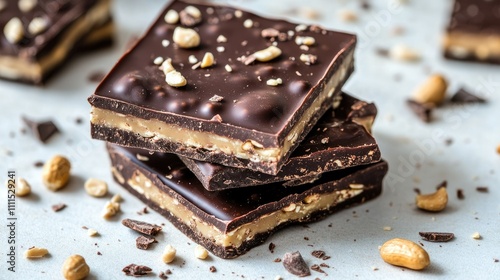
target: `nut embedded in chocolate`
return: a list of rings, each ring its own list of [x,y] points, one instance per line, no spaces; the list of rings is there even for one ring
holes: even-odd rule
[[[309,268],[299,252],[297,251],[298,252],[289,253],[285,253],[284,257],[283,258],[283,264],[286,269],[291,273],[300,277],[303,277],[308,276],[311,274]]]
[[[121,221],[123,225],[140,233],[141,233],[154,236],[160,232],[162,228],[160,226],[141,221],[129,219],[125,219]]]
[[[454,238],[454,234],[453,233],[439,232],[419,232],[419,234],[424,240],[434,242],[447,242],[453,239]]]
[[[146,275],[152,272],[152,269],[149,267],[142,265],[130,264],[125,267],[121,270],[128,276],[132,276],[136,277]]]

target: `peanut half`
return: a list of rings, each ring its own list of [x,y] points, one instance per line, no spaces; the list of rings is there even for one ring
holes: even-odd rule
[[[430,264],[430,259],[428,253],[421,247],[417,244],[409,240],[399,238],[395,238],[386,242],[381,246],[380,250],[380,254],[383,260],[388,263],[394,265],[404,267],[415,270],[422,270]]]
[[[413,95],[413,100],[420,103],[430,103],[435,105],[439,105],[444,99],[447,88],[447,81],[442,75],[436,74],[431,76],[421,85],[416,89]]]
[[[448,198],[446,187],[442,186],[434,193],[422,195],[418,194],[416,197],[416,204],[418,208],[428,211],[437,212],[444,210],[447,206]]]

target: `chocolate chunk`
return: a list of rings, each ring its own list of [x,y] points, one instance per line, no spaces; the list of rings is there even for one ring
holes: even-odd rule
[[[216,267],[214,266],[210,266],[209,271],[213,273],[217,271]]]
[[[407,100],[407,103],[412,111],[423,121],[427,123],[431,121],[432,116],[431,115],[434,108],[435,107],[431,104],[425,104],[421,103],[411,100]]]
[[[477,189],[476,190],[479,192],[485,193],[489,192],[489,191],[488,187],[483,186],[479,186],[475,188]]]
[[[461,189],[457,189],[457,198],[461,200],[463,200],[465,197],[463,193],[463,190]]]
[[[454,238],[454,234],[453,233],[437,232],[419,232],[419,234],[424,240],[434,242],[447,242],[453,239]]]
[[[142,265],[130,264],[125,267],[121,270],[128,276],[132,276],[137,277],[146,275],[152,272],[152,269],[149,267]]]
[[[299,252],[297,251],[298,252],[290,253],[285,253],[284,257],[283,258],[283,264],[286,270],[290,272],[290,273],[298,276],[301,277],[309,276],[311,274],[309,268]]]
[[[276,246],[275,244],[271,242],[269,245],[269,249],[271,253],[274,253],[274,250]]]
[[[454,103],[486,103],[486,100],[471,93],[465,89],[464,88],[460,88],[452,97],[450,101]]]
[[[34,166],[38,168],[43,167],[44,163],[43,161],[36,161],[34,164]]]
[[[64,209],[64,207],[65,209],[67,205],[63,203],[59,203],[59,204],[52,205],[52,209],[54,212],[58,212]]]
[[[132,229],[140,233],[141,233],[154,236],[158,234],[161,230],[162,229],[160,226],[141,221],[129,219],[125,219],[121,221],[123,225]]]
[[[155,238],[152,237],[140,236],[136,239],[136,246],[138,249],[147,250],[152,244],[157,242]]]
[[[37,138],[39,140],[43,143],[45,143],[56,133],[60,131],[57,127],[51,120],[47,121],[37,122],[30,119],[24,116],[23,115],[22,119],[24,122],[32,132]]]

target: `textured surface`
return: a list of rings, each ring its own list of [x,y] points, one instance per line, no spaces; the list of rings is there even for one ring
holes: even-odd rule
[[[282,263],[272,262],[276,258],[282,258],[285,252],[300,251],[308,265],[327,263],[331,268],[322,267],[328,276],[313,270],[310,278],[361,279],[491,279],[500,274],[500,263],[495,263],[493,258],[500,259],[499,244],[500,156],[494,151],[500,140],[497,128],[500,109],[500,67],[446,60],[441,55],[440,40],[448,23],[453,1],[420,0],[398,8],[389,8],[387,0],[370,1],[371,10],[360,9],[359,1],[312,1],[306,2],[321,15],[320,21],[327,27],[356,32],[360,35],[360,45],[357,51],[356,71],[346,86],[346,91],[377,105],[380,113],[372,130],[390,167],[383,194],[377,199],[305,227],[297,226],[276,233],[265,243],[238,259],[225,261],[211,256],[206,262],[194,258],[194,243],[168,223],[157,237],[159,242],[146,251],[135,248],[136,233],[120,224],[121,219],[130,218],[160,224],[166,220],[151,210],[149,214],[138,215],[145,205],[112,181],[104,142],[90,140],[88,122],[89,106],[86,99],[97,87],[86,80],[87,75],[97,70],[106,72],[120,56],[131,36],[142,33],[157,14],[157,9],[164,1],[116,0],[115,4],[119,35],[117,43],[113,49],[77,58],[43,89],[0,81],[0,113],[2,117],[0,135],[0,215],[3,227],[6,222],[5,182],[7,169],[13,168],[32,185],[32,195],[17,199],[17,251],[20,256],[31,246],[47,247],[51,257],[38,260],[18,259],[18,270],[14,277],[5,274],[6,230],[0,230],[0,279],[60,279],[62,262],[73,253],[84,256],[91,269],[90,279],[124,279],[122,268],[132,263],[150,266],[157,275],[143,279],[157,279],[159,272],[171,269],[170,279],[186,279],[195,277],[207,279],[231,279],[240,278],[273,280],[277,274],[286,279],[297,279],[285,270]],[[490,102],[483,105],[456,107],[448,106],[435,111],[435,122],[424,124],[407,108],[405,101],[419,84],[427,78],[429,72],[440,72],[450,79],[449,96],[463,86],[478,92]],[[453,232],[456,238],[446,243],[433,243],[422,241],[431,258],[431,265],[425,271],[415,272],[388,265],[379,256],[378,247],[388,240],[397,237],[420,241],[419,231]],[[47,160],[56,153],[68,155],[73,167],[71,183],[57,194],[47,191],[41,182],[41,168],[34,167],[34,162]],[[90,177],[107,180],[111,194],[120,193],[124,198],[121,215],[110,221],[103,220],[99,214],[110,196],[100,199],[89,197],[83,188],[83,182]],[[449,205],[445,212],[433,214],[415,210],[413,187],[418,187],[423,193],[434,192],[436,184],[448,179]],[[52,116],[62,132],[43,145],[29,135],[20,133],[22,114],[41,121]],[[242,4],[268,16],[287,16],[291,9],[305,6],[304,1],[258,1],[227,1]],[[398,43],[408,44],[420,52],[423,61],[409,64],[391,60],[377,55],[376,48],[388,48]],[[160,261],[161,255],[166,244],[176,246],[178,259],[168,266]],[[341,22],[336,11],[350,9],[357,13],[359,20],[354,24]],[[321,260],[310,255],[313,250],[323,250],[331,259]],[[82,225],[99,230],[99,237],[90,238]],[[63,202],[69,206],[59,212],[53,213],[50,206]],[[406,32],[400,36],[392,36],[392,29],[400,25]],[[489,193],[476,192],[476,186],[489,186]],[[455,192],[460,188],[466,197],[459,201]],[[484,237],[475,241],[470,236],[477,231]],[[314,22],[296,14],[294,20]],[[273,253],[268,249],[271,242],[276,245]],[[383,231],[384,226],[392,226],[392,231]],[[209,273],[210,266],[216,267],[217,272]],[[76,118],[83,118],[82,125],[75,122]]]

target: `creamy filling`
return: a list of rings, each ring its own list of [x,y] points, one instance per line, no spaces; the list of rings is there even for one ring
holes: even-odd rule
[[[238,248],[247,241],[252,240],[257,234],[267,232],[288,221],[299,221],[307,219],[310,215],[318,211],[327,210],[336,205],[350,198],[362,194],[364,186],[359,184],[351,184],[349,189],[339,190],[323,194],[313,194],[308,196],[302,201],[293,203],[277,211],[268,213],[249,223],[244,224],[229,232],[223,232],[214,226],[204,221],[193,212],[174,198],[165,193],[142,173],[136,170],[131,178],[127,178],[127,184],[140,194],[149,200],[168,212],[182,223],[189,226],[192,231],[197,235],[210,240],[218,246]],[[118,176],[119,179],[123,179],[118,170],[114,169],[113,174]]]
[[[64,60],[77,42],[92,28],[97,25],[102,24],[109,19],[110,0],[100,1],[97,5],[93,7],[84,15],[72,24],[72,25],[55,47],[47,54],[38,61],[32,61],[16,57],[0,55],[0,76],[15,80],[24,79],[36,82],[40,82],[44,74],[52,69]]]
[[[353,51],[347,55],[339,69],[327,83],[324,90],[306,111],[286,137],[282,147],[265,147],[253,140],[241,141],[241,140],[217,135],[210,132],[196,131],[183,127],[161,121],[157,119],[143,119],[130,115],[126,115],[95,107],[91,108],[91,123],[98,126],[102,126],[138,134],[142,137],[149,138],[153,141],[164,140],[171,142],[179,143],[194,148],[198,148],[230,154],[242,159],[247,159],[256,162],[276,162],[290,150],[311,119],[317,112],[326,99],[331,98],[341,83],[345,78],[351,67],[353,62]]]
[[[483,60],[491,58],[500,58],[500,35],[494,35],[476,34],[460,32],[449,32],[444,38],[444,46],[447,51],[457,58],[465,58],[471,56],[471,55]]]

